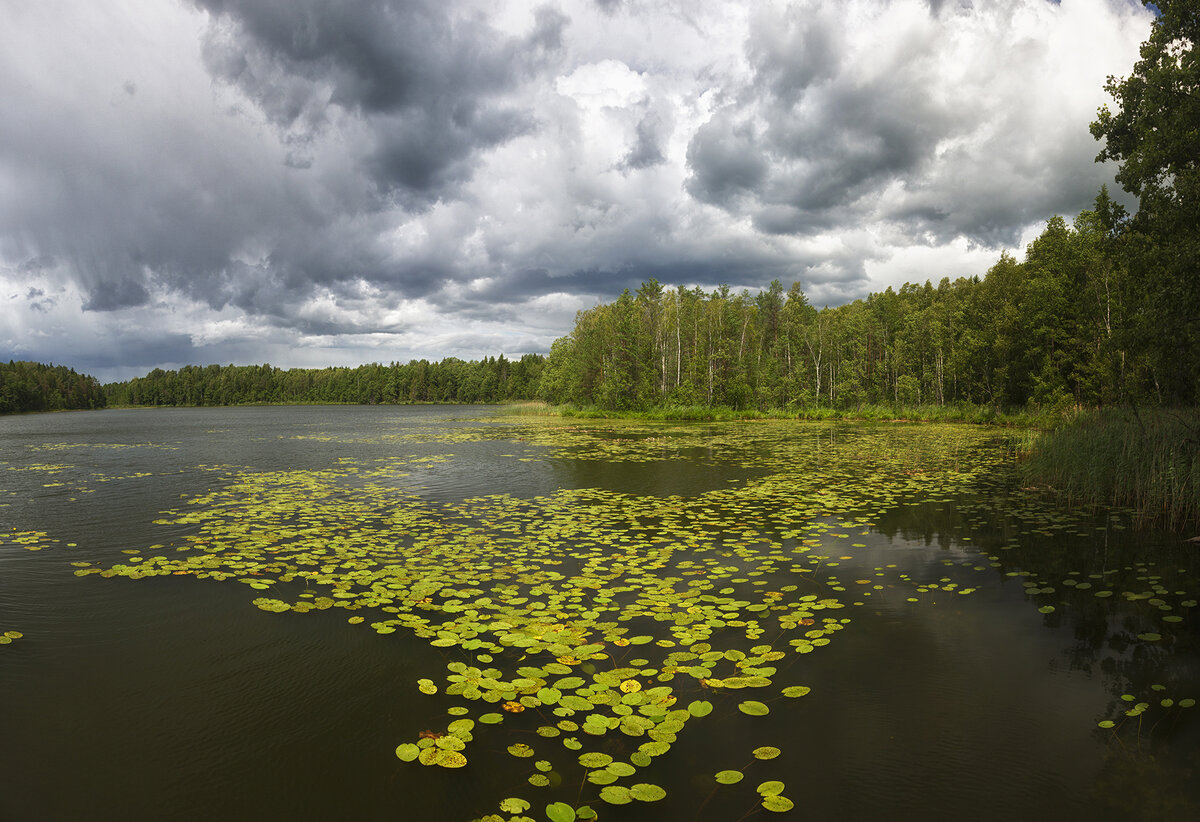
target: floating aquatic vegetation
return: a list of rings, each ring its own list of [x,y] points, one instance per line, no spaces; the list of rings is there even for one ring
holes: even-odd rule
[[[918,580],[890,565],[847,575],[844,567],[866,543],[854,542],[900,505],[939,504],[974,490],[1004,463],[1005,453],[988,444],[996,435],[971,429],[868,429],[842,443],[828,443],[830,426],[788,425],[688,426],[576,425],[523,422],[396,435],[423,442],[519,441],[548,460],[694,460],[705,449],[751,473],[736,483],[692,496],[650,496],[593,488],[565,489],[529,500],[499,493],[453,502],[434,502],[396,482],[416,469],[453,461],[450,454],[357,461],[346,458],[317,471],[254,471],[225,468],[221,485],[164,514],[158,523],[188,530],[187,536],[104,568],[81,563],[75,574],[142,579],[170,575],[239,582],[252,589],[251,605],[281,615],[343,609],[347,625],[418,637],[446,653],[446,665],[407,685],[436,703],[394,752],[404,767],[464,768],[506,754],[527,769],[498,806],[506,814],[523,815],[533,804],[526,791],[578,785],[578,797],[598,807],[663,800],[667,792],[653,782],[655,763],[710,715],[754,723],[775,711],[805,711],[804,657],[830,644],[851,622],[851,609],[891,589],[915,605],[973,593],[960,574],[993,575],[1002,569],[1000,557],[967,546],[936,575]],[[1054,583],[1035,575],[1021,585],[1047,619],[1060,613],[1062,596],[1086,593],[1090,582]],[[758,783],[758,800],[767,811],[785,812],[794,806],[777,779]],[[545,812],[551,820],[595,817],[591,806],[551,802]],[[767,763],[780,755],[778,747],[760,746],[753,760]],[[1154,585],[1146,603],[1159,609],[1168,602]],[[1042,523],[1056,532],[1080,526],[1067,519]],[[745,774],[725,769],[715,781],[731,785]]]
[[[18,546],[30,551],[38,551],[59,544],[59,540],[49,536],[48,532],[37,530],[21,530],[23,531],[0,532],[0,547],[7,545]]]

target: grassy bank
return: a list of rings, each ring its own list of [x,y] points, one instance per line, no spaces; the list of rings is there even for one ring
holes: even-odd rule
[[[1055,420],[1040,411],[999,411],[989,406],[958,405],[954,406],[912,406],[866,405],[845,409],[817,407],[759,410],[737,410],[726,407],[692,406],[670,406],[638,411],[618,411],[570,405],[556,406],[535,402],[514,404],[508,407],[509,412],[518,415],[549,416],[588,419],[629,419],[653,421],[725,421],[779,419],[874,421],[950,422],[1030,427],[1050,427]]]
[[[1024,465],[1027,478],[1033,484],[1048,486],[1070,503],[1125,506],[1135,509],[1145,522],[1190,535],[1200,531],[1200,409],[1183,410],[1110,410],[1082,413],[1066,423],[1035,438]]]

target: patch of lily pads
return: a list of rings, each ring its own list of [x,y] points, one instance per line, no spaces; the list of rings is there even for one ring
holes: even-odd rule
[[[441,443],[517,438],[549,459],[668,460],[703,446],[757,475],[730,487],[690,496],[655,497],[588,487],[527,499],[500,493],[448,503],[432,502],[396,481],[418,466],[448,461],[452,455],[340,462],[321,471],[229,471],[223,484],[165,513],[159,523],[190,531],[187,537],[105,567],[81,562],[75,574],[140,579],[171,575],[246,584],[260,610],[287,615],[342,609],[351,626],[418,637],[447,655],[444,670],[430,670],[409,687],[451,710],[432,708],[394,749],[404,766],[467,770],[501,755],[528,767],[488,820],[586,820],[617,806],[662,801],[669,792],[655,782],[656,763],[711,716],[765,723],[774,712],[805,710],[804,657],[830,644],[850,623],[849,610],[893,589],[915,604],[934,596],[963,596],[977,589],[950,576],[917,580],[888,566],[847,578],[840,567],[864,545],[853,542],[896,506],[949,500],[973,490],[1009,456],[986,443],[990,435],[967,428],[882,429],[827,446],[822,428],[738,427],[649,427],[524,423],[402,435]],[[780,779],[764,779],[754,791],[763,810],[782,813],[795,807]],[[1034,578],[1024,587],[1046,616],[1056,611],[1058,586]],[[956,571],[996,574],[999,556],[953,563]],[[754,749],[752,760],[770,764],[782,751],[770,745]],[[718,770],[715,783],[734,786],[745,770]],[[554,801],[565,784],[579,801]]]

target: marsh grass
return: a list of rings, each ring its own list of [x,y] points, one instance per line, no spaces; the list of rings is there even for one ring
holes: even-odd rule
[[[695,421],[700,422],[779,419],[827,421],[832,420],[884,422],[952,422],[1006,426],[1049,427],[1054,421],[1039,411],[1002,411],[990,406],[957,405],[953,406],[920,406],[864,405],[843,409],[814,406],[762,410],[756,409],[740,410],[722,406],[666,406],[646,410],[620,411],[570,405],[552,406],[541,403],[521,403],[507,406],[507,412],[517,415],[557,416],[580,419],[633,419],[651,421]]]
[[[1178,531],[1200,528],[1200,410],[1123,410],[1113,409],[1079,414],[1064,424],[1033,439],[1023,466],[1028,482],[1048,486],[1072,504],[1126,506],[1134,509],[1144,522]]]
[[[558,416],[556,409],[545,402],[537,401],[519,401],[502,404],[502,410],[504,414],[514,416]]]

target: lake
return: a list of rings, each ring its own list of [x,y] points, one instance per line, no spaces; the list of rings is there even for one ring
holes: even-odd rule
[[[739,820],[747,816],[860,820],[1192,820],[1200,817],[1200,621],[1200,550],[1175,536],[1134,528],[1126,511],[1068,512],[1018,481],[1019,433],[971,426],[787,422],[681,424],[502,416],[492,407],[340,407],[113,410],[0,417],[0,820],[476,819]]]

